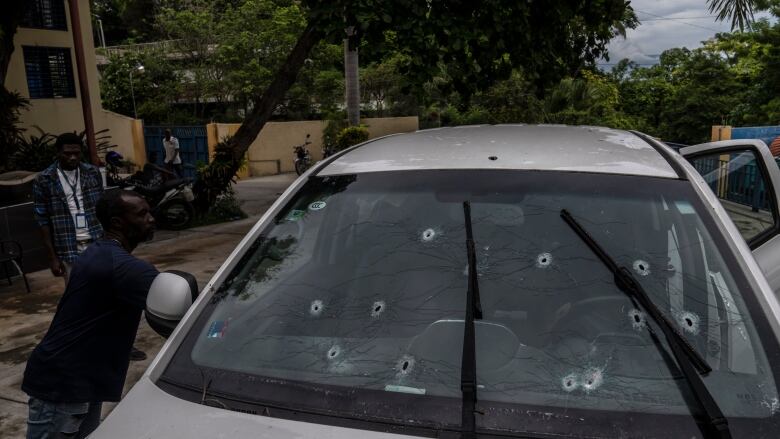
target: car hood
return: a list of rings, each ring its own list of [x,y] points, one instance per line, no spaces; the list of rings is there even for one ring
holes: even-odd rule
[[[100,438],[123,439],[121,438],[155,439],[178,438],[263,438],[267,439],[286,438],[314,438],[318,439],[339,438],[397,439],[411,436],[377,432],[280,419],[231,411],[193,403],[178,398],[165,392],[144,375],[94,433],[90,435],[90,439]]]

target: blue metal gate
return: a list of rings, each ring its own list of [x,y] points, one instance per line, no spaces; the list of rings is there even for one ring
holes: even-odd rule
[[[768,145],[778,136],[780,136],[780,126],[763,126],[761,127],[738,127],[732,128],[731,135],[731,139],[757,139],[761,140]]]
[[[173,136],[178,139],[180,148],[180,153],[184,167],[184,176],[195,178],[196,170],[195,166],[197,162],[208,163],[209,158],[206,126],[144,126],[144,134],[147,157],[148,158],[150,152],[156,152],[157,156],[156,164],[163,165],[165,155],[162,140],[163,142],[165,129],[170,129]]]
[[[724,199],[751,207],[753,211],[764,210],[771,210],[771,202],[760,170],[754,158],[746,163],[737,156],[733,156],[729,161],[722,160],[718,157],[710,157],[695,159],[692,164],[705,179],[715,194]]]

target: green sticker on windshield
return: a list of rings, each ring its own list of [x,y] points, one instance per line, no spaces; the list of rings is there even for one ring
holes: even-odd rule
[[[306,211],[302,210],[293,209],[286,217],[286,221],[294,222],[299,220],[305,216]]]

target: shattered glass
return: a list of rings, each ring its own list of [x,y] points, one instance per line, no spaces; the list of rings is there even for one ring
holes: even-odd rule
[[[647,328],[659,329],[617,287],[606,268],[559,217],[561,208],[568,209],[616,261],[633,272],[655,302],[714,370],[703,380],[728,418],[772,418],[778,411],[776,373],[766,356],[777,358],[777,343],[770,334],[759,335],[756,322],[767,328],[763,314],[748,306],[752,291],[710,221],[704,222],[687,182],[643,177],[610,176],[549,172],[438,172],[375,173],[310,179],[305,188],[289,202],[233,271],[230,278],[213,297],[202,327],[195,327],[191,361],[197,366],[310,385],[312,389],[346,388],[356,408],[362,399],[384,395],[390,405],[395,394],[449,401],[459,408],[460,375],[466,292],[466,250],[462,201],[471,201],[483,319],[476,321],[478,400],[485,412],[477,418],[480,428],[518,431],[564,414],[581,413],[584,422],[591,410],[623,413],[690,416],[689,392],[663,341],[659,351]],[[397,422],[457,426],[461,420],[456,415],[400,409]],[[207,338],[208,323],[230,319],[230,328],[222,338]],[[330,409],[305,401],[278,401],[314,410]],[[548,417],[538,417],[522,407],[544,407]],[[360,417],[386,416],[363,408]],[[740,424],[732,422],[732,431],[740,432]]]

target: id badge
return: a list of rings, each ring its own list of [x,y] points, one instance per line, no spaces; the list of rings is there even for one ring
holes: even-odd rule
[[[82,229],[87,227],[86,215],[82,213],[80,213],[75,215],[75,225],[77,229]]]

